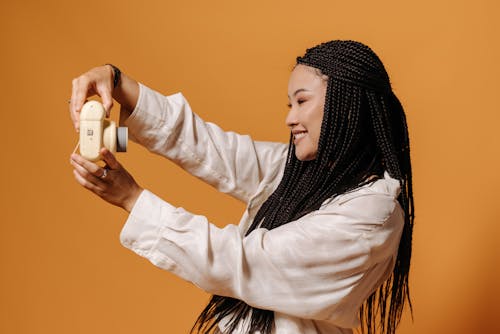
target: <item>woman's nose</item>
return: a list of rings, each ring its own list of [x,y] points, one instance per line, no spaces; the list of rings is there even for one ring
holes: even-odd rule
[[[296,125],[298,124],[297,113],[295,109],[296,108],[291,107],[289,111],[285,120],[286,125],[291,128]]]

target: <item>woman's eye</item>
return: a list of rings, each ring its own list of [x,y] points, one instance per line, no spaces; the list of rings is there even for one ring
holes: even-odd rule
[[[298,101],[297,99],[297,104],[300,105],[308,100],[303,99],[299,99]],[[288,108],[292,108],[292,104],[290,103],[288,103],[287,106]]]

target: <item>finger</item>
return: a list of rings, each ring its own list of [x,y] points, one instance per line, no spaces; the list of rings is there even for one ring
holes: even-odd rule
[[[103,105],[106,111],[106,117],[110,117],[110,112],[113,105],[113,101],[111,93],[113,87],[109,84],[102,84],[104,85],[99,85],[97,88],[97,92],[100,97],[101,95]]]
[[[79,77],[73,80],[72,85],[72,94],[70,102],[70,111],[74,124],[76,130],[79,131],[79,114],[82,108],[88,97],[94,95],[94,90],[91,85],[90,82],[89,74],[84,74]]]
[[[75,99],[73,103],[74,111],[78,116],[90,92],[90,81],[87,75],[82,75],[78,80],[76,87],[75,95]]]
[[[70,116],[74,124],[75,129],[78,133],[79,129],[79,114],[75,111],[76,93],[78,82],[77,84],[77,79],[73,79],[72,84],[72,91],[71,98],[69,102]]]
[[[81,176],[76,170],[73,171],[74,175],[74,176],[78,183],[87,189],[91,191],[100,196],[102,196],[103,192],[103,190],[99,187]]]
[[[88,83],[81,82],[85,80],[82,76],[73,80],[72,85],[72,93],[70,103],[70,113],[76,130],[79,131],[79,113],[84,102],[82,99],[84,100],[86,99],[86,92],[88,87]]]
[[[79,155],[75,153],[71,155],[71,160],[73,161],[89,172],[91,174],[97,177],[101,177],[103,175],[102,168],[96,164],[89,161],[85,159]]]
[[[104,160],[111,169],[119,169],[121,166],[119,162],[118,162],[116,158],[108,149],[104,148],[103,147],[100,152],[103,157]]]
[[[83,167],[75,162],[75,161],[71,160],[70,162],[72,166],[74,166],[75,169],[78,174],[83,178],[99,187],[103,189],[107,186],[106,185],[102,178],[96,176],[92,174],[87,170]]]

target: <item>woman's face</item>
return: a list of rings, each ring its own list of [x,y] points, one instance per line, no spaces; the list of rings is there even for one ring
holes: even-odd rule
[[[286,125],[290,128],[293,135],[293,143],[295,146],[295,153],[298,160],[305,161],[316,159],[323,116],[327,82],[325,76],[321,77],[316,69],[308,66],[299,64],[293,70],[290,77],[288,86],[289,112],[286,118]]]

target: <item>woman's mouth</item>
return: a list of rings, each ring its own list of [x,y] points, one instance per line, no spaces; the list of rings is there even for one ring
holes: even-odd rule
[[[300,132],[294,133],[294,144],[295,144],[301,139],[306,136],[307,132],[308,131],[302,131],[304,132]]]

